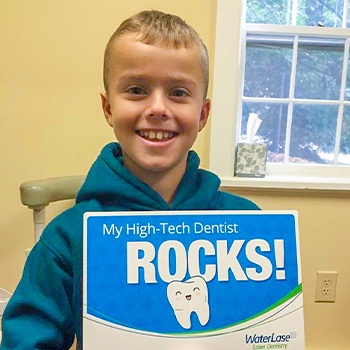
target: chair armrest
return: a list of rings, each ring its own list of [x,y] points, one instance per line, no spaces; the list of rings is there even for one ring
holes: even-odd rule
[[[29,181],[25,182],[20,185],[20,194],[22,203],[32,209],[39,209],[48,205],[52,202],[76,198],[77,193],[81,187],[86,177],[82,175],[76,176],[64,176],[60,177]]]

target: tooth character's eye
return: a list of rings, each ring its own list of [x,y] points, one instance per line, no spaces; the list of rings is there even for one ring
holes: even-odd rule
[[[199,291],[201,290],[197,287],[196,286],[193,290],[195,293],[195,291]]]
[[[179,291],[178,290],[175,294],[175,296],[180,295],[181,295],[183,294]]]

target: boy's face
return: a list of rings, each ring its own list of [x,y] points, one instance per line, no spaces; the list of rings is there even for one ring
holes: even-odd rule
[[[103,108],[107,122],[114,130],[116,136],[122,147],[124,165],[133,173],[144,181],[156,174],[163,173],[182,176],[186,168],[187,156],[189,150],[195,141],[198,134],[206,124],[211,102],[203,97],[205,85],[203,77],[200,50],[196,46],[189,49],[182,48],[178,49],[164,47],[156,45],[147,45],[137,40],[137,36],[133,34],[124,34],[115,40],[111,52],[109,67],[108,83],[109,93],[101,93]]]

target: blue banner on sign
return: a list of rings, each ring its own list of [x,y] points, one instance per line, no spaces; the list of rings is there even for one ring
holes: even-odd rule
[[[298,288],[300,282],[298,271],[296,231],[296,220],[293,214],[247,214],[227,212],[195,213],[184,213],[174,212],[170,214],[148,212],[133,214],[119,213],[99,215],[89,214],[86,220],[86,295],[87,313],[110,323],[142,332],[149,332],[167,335],[198,334],[221,330],[240,324],[259,315],[285,299]]]

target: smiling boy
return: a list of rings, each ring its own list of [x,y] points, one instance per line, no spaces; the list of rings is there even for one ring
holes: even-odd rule
[[[112,38],[106,50],[105,75],[105,86],[106,92],[101,94],[104,113],[108,124],[113,127],[116,137],[122,146],[124,166],[158,192],[167,202],[171,202],[176,189],[186,169],[188,151],[196,140],[198,132],[202,130],[207,121],[210,108],[210,100],[206,98],[208,79],[208,58],[206,49],[197,35],[190,31],[181,43],[181,33],[178,33],[178,43],[169,39],[169,34],[153,31],[157,26],[140,27],[138,32],[128,32],[123,24]]]
[[[76,335],[79,349],[82,345],[82,246],[83,216],[85,212],[147,210],[244,210],[259,209],[256,205],[248,200],[219,190],[220,180],[215,174],[199,169],[199,159],[195,152],[190,150],[198,134],[206,125],[211,103],[206,97],[208,85],[208,57],[207,50],[196,32],[179,17],[156,11],[144,11],[124,21],[111,38],[105,52],[104,76],[105,92],[101,93],[103,112],[108,123],[113,129],[119,142],[106,145],[92,167],[77,197],[76,204],[53,220],[48,226],[28,257],[22,278],[3,315],[3,329],[2,350],[55,349],[69,349]]]

